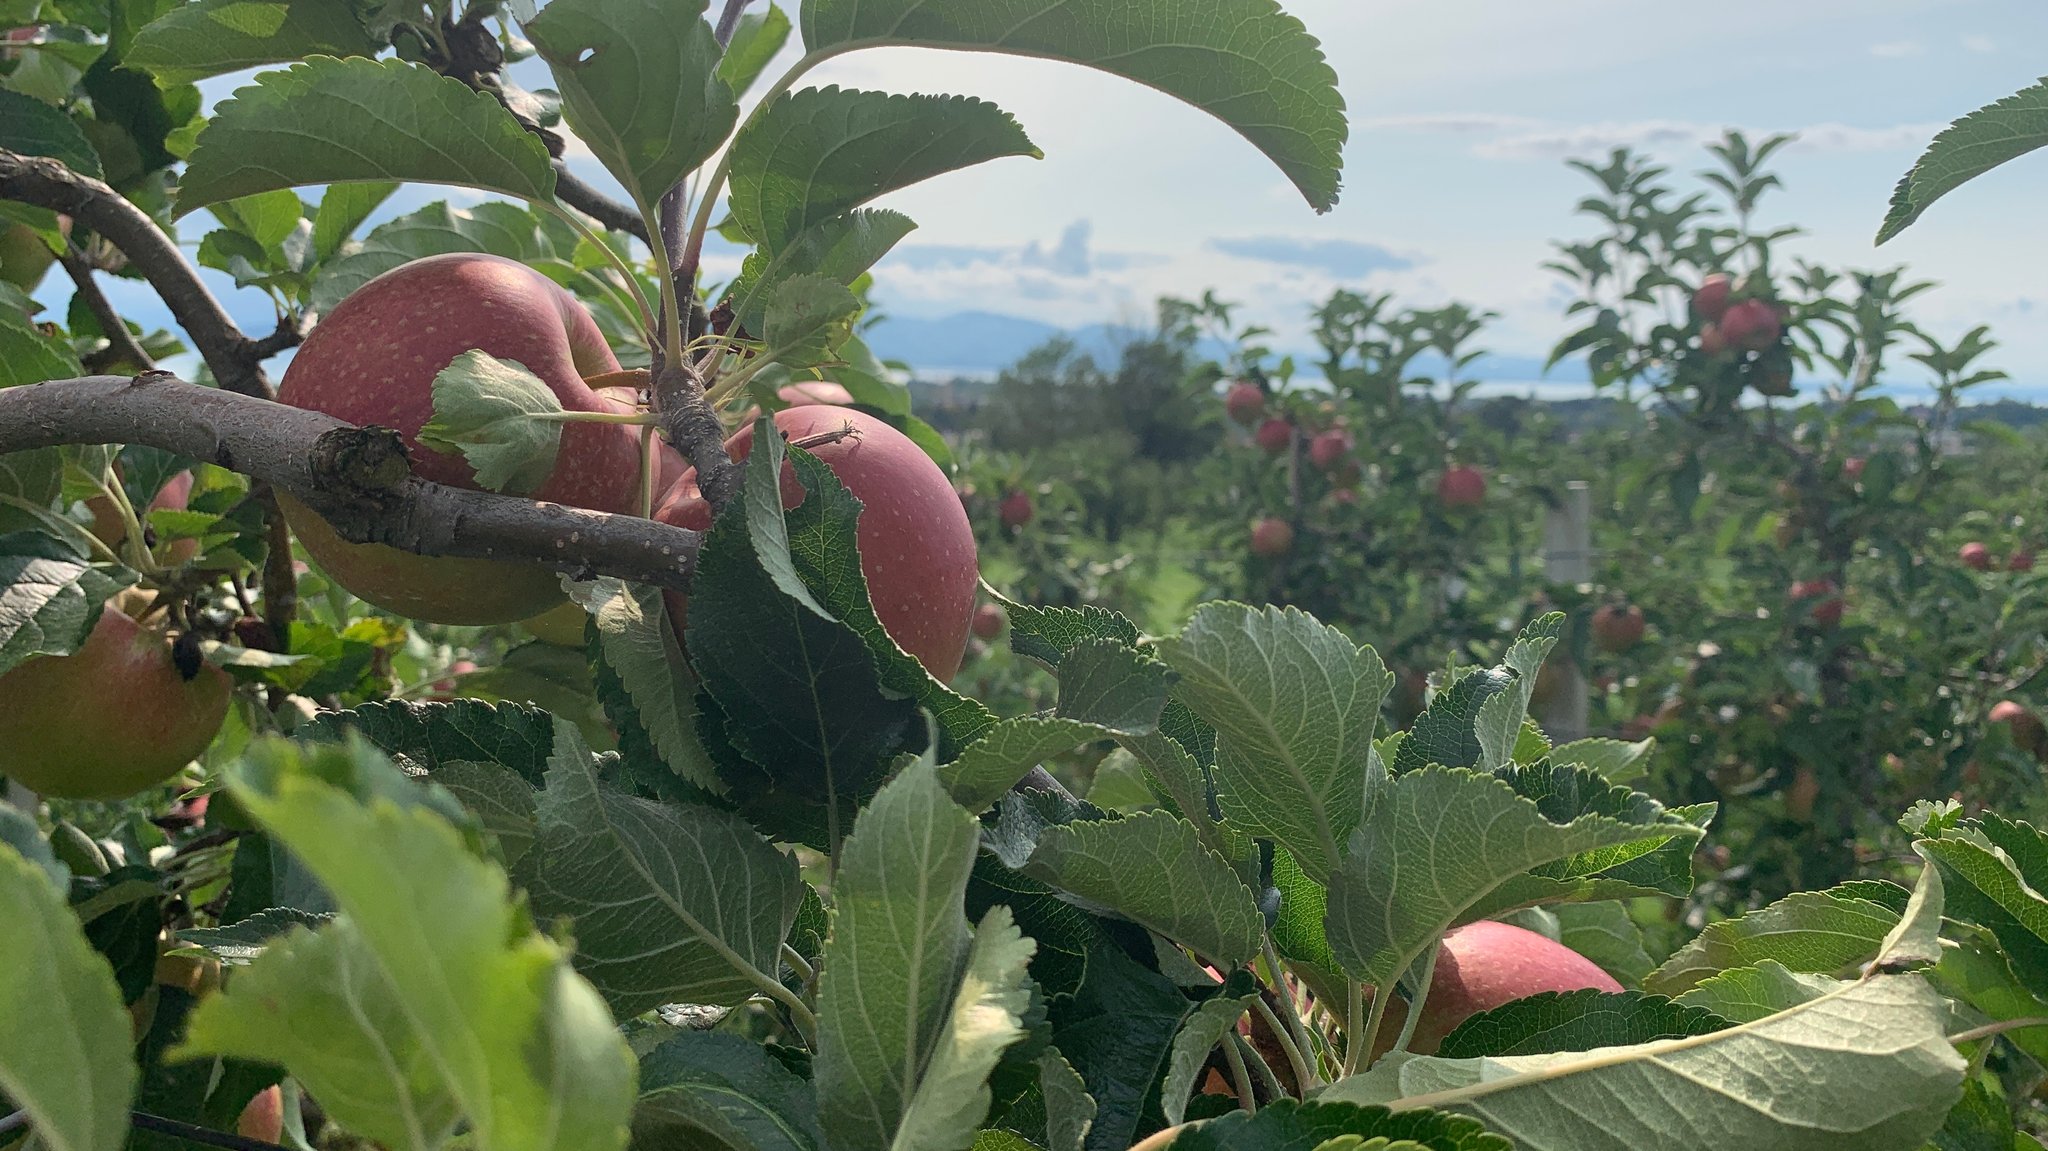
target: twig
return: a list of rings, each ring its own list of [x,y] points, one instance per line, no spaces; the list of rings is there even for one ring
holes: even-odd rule
[[[751,5],[752,0],[725,0],[725,5],[719,20],[714,29],[714,36],[722,51],[729,46],[735,34],[744,9]]]
[[[626,232],[651,245],[652,241],[638,212],[629,205],[612,199],[571,172],[564,161],[557,160],[556,165],[556,197],[564,204],[590,217],[609,230]]]
[[[0,150],[0,197],[65,213],[111,242],[152,285],[223,388],[247,396],[270,398],[274,392],[250,341],[242,334],[175,244],[148,215],[104,183],[70,170],[59,161]]]
[[[236,1151],[286,1151],[280,1145],[227,1132],[223,1132],[139,1111],[134,1111],[130,1113],[130,1123],[135,1129],[157,1132],[194,1143]]]
[[[280,316],[276,329],[269,336],[244,341],[247,354],[260,361],[266,360],[303,342],[307,332],[306,318],[302,315]]]
[[[665,363],[654,379],[654,406],[667,439],[697,469],[701,491],[715,514],[722,511],[737,491],[740,471],[732,462],[724,446],[725,429],[714,408],[706,401],[702,380],[694,364],[685,360]]]
[[[98,287],[91,267],[74,253],[68,251],[59,256],[59,261],[74,284],[108,341],[108,352],[112,358],[112,363],[130,367],[140,372],[155,369],[154,361],[135,339],[126,324]]]
[[[346,541],[383,544],[417,554],[533,563],[583,578],[605,576],[686,591],[701,538],[698,533],[649,520],[434,484],[412,475],[400,437],[389,429],[355,427],[323,414],[189,383],[161,372],[130,378],[105,376],[46,382],[0,390],[0,454],[61,444],[140,443],[199,459],[263,480],[313,508]]]

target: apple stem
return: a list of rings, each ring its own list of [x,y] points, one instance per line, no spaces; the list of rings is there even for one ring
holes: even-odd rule
[[[1256,1113],[1257,1106],[1247,1066],[1238,1046],[1239,1038],[1234,1029],[1227,1033],[1229,1039],[1237,1042],[1224,1042],[1223,1047],[1224,1058],[1230,1069],[1240,1109],[1248,1113]]]
[[[638,508],[642,518],[653,518],[654,486],[656,476],[655,427],[651,422],[643,426],[640,439],[641,467],[640,471]]]
[[[530,418],[540,421],[566,423],[590,423],[644,427],[659,426],[659,419],[650,413],[601,412],[564,410],[560,411],[534,414]]]

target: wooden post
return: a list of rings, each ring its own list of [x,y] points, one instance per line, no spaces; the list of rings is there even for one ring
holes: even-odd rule
[[[1591,582],[1593,573],[1590,532],[1591,516],[1590,485],[1584,481],[1569,481],[1561,504],[1547,510],[1544,528],[1543,549],[1546,579],[1552,584],[1576,585]],[[1561,743],[1586,737],[1589,725],[1589,685],[1583,668],[1564,664],[1564,683],[1539,719],[1552,739]]]

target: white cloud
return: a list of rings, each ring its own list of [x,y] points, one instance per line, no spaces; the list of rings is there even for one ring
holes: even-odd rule
[[[1925,51],[1924,45],[1914,41],[1894,41],[1871,45],[1869,52],[1879,58],[1890,59],[1903,58],[1920,55]]]
[[[1964,48],[1972,52],[1981,53],[1992,53],[1997,51],[1997,43],[1989,36],[1978,34],[1976,35],[1966,35],[1961,38],[1961,43]]]
[[[1417,131],[1473,138],[1472,153],[1483,158],[1551,160],[1595,156],[1618,147],[1661,152],[1701,145],[1718,140],[1731,125],[1667,119],[1571,124],[1510,115],[1454,114],[1360,119],[1358,131],[1386,130]],[[1908,150],[1921,147],[1944,126],[1940,123],[1904,124],[1873,128],[1826,122],[1790,129],[1797,138],[1788,148],[1797,152],[1826,153]],[[1780,129],[1742,128],[1753,140]]]

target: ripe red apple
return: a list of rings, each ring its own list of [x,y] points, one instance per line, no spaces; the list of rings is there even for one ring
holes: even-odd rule
[[[1732,277],[1724,273],[1715,273],[1706,277],[1695,291],[1692,298],[1692,310],[1694,315],[1703,322],[1711,324],[1719,320],[1728,309],[1733,283]]]
[[[1254,434],[1254,440],[1259,447],[1270,454],[1278,454],[1289,449],[1292,443],[1294,431],[1293,426],[1289,421],[1278,417],[1271,417],[1260,423]]]
[[[2048,727],[2044,727],[2042,720],[2024,706],[2012,700],[2003,700],[1993,706],[1987,716],[1991,723],[2009,725],[2014,746],[2038,755],[2048,743]]]
[[[85,502],[93,517],[91,528],[94,534],[119,554],[126,537],[126,528],[112,499],[105,496],[93,496]],[[186,471],[173,476],[161,487],[148,506],[139,512],[146,525],[147,511],[159,509],[183,510],[187,507],[194,481],[193,473]],[[181,564],[197,556],[200,541],[193,539],[177,540],[165,553],[164,559],[171,564]]]
[[[85,643],[70,656],[36,656],[0,676],[0,772],[41,794],[69,798],[115,799],[131,795],[168,779],[207,748],[225,718],[233,684],[223,670],[200,662],[190,677],[180,672],[165,632],[142,624],[110,606],[103,611]]]
[[[318,325],[294,357],[281,386],[279,400],[355,423],[393,428],[404,437],[415,473],[436,482],[474,489],[473,472],[461,457],[421,448],[416,435],[432,415],[431,385],[437,373],[457,356],[474,348],[523,365],[548,384],[565,410],[617,411],[615,400],[590,388],[584,379],[620,370],[594,321],[574,298],[539,273],[511,260],[460,252],[428,257],[386,272],[354,292]],[[415,618],[458,624],[505,623],[535,615],[560,601],[558,578],[541,567],[497,561],[422,557],[384,546],[346,544],[312,510],[280,494],[288,520],[311,554],[341,586],[375,605]],[[638,486],[639,454],[637,428],[573,422],[563,426],[558,464],[533,498],[611,512],[632,511]]]
[[[1000,606],[993,604],[982,604],[976,608],[972,621],[972,631],[978,637],[985,640],[993,640],[1000,636],[1007,622],[1007,615]]]
[[[810,404],[775,414],[774,425],[789,439],[802,439],[852,427],[854,434],[810,449],[864,505],[856,533],[861,565],[878,620],[893,639],[940,680],[949,680],[958,671],[973,616],[979,574],[972,528],[947,477],[917,445],[890,425],[855,409]],[[698,493],[692,472],[663,498],[654,518],[676,525],[706,531],[712,522],[709,506]],[[752,451],[752,424],[727,441],[728,452],[735,461],[744,461]],[[792,469],[785,466],[782,484],[784,507],[796,507],[804,496]],[[679,596],[669,597],[670,614],[681,636],[687,606]]]
[[[1817,625],[1827,629],[1837,626],[1843,617],[1845,605],[1835,582],[1829,578],[1797,581],[1791,585],[1787,596],[1796,603],[1806,603],[1808,616]]]
[[[1327,472],[1339,467],[1348,460],[1355,447],[1355,440],[1349,432],[1342,429],[1330,429],[1317,434],[1311,441],[1308,454],[1311,461],[1317,468]]]
[[[790,406],[823,405],[847,406],[855,403],[854,396],[842,385],[829,381],[812,380],[793,384],[778,389],[777,396]]]
[[[1867,462],[1865,458],[1860,456],[1850,456],[1843,461],[1841,470],[1843,477],[1853,483],[1859,481],[1865,469]]]
[[[1294,541],[1294,530],[1286,521],[1270,517],[1260,517],[1252,522],[1250,536],[1250,549],[1253,555],[1263,558],[1274,558],[1287,554],[1292,548]]]
[[[1591,620],[1592,635],[1596,645],[1603,651],[1613,653],[1626,651],[1640,641],[1645,631],[1645,618],[1640,608],[1632,604],[1621,606],[1609,604],[1596,609]]]
[[[237,1119],[236,1133],[245,1138],[275,1144],[282,1141],[284,1119],[281,1086],[273,1085],[254,1095]]]
[[[1538,993],[1589,990],[1617,993],[1624,989],[1614,978],[1584,956],[1540,934],[1508,924],[1484,920],[1453,929],[1444,936],[1428,994],[1409,1047],[1413,1053],[1425,1055],[1436,1052],[1445,1036],[1473,1015]],[[1391,1002],[1380,1038],[1381,1045],[1390,1047],[1405,1017],[1405,1003]]]
[[[1719,356],[1726,352],[1729,346],[1728,339],[1719,326],[1711,322],[1702,327],[1699,339],[1699,346],[1702,353],[1710,357]]]
[[[1361,496],[1357,488],[1348,486],[1334,489],[1330,497],[1333,502],[1341,506],[1349,507],[1358,505],[1361,500]]]
[[[1020,489],[1014,489],[1005,494],[999,503],[998,512],[1001,523],[1006,528],[1015,530],[1029,524],[1035,517],[1035,505],[1029,493]]]
[[[1776,311],[1767,301],[1750,299],[1731,304],[1719,322],[1719,330],[1730,346],[1747,350],[1762,350],[1776,343],[1782,334],[1782,323]]]
[[[1964,566],[1977,571],[1988,571],[1992,565],[1992,558],[1987,545],[1977,541],[1972,541],[1965,544],[1959,549],[1958,556]]]
[[[434,701],[447,702],[455,699],[460,688],[460,678],[478,671],[478,665],[469,659],[461,659],[452,662],[447,669],[447,676],[433,682],[430,693],[424,698]]]
[[[1461,465],[1449,468],[1440,476],[1437,487],[1438,500],[1445,508],[1458,509],[1476,508],[1483,503],[1487,487],[1484,475],[1475,468]]]
[[[1229,418],[1240,424],[1249,425],[1263,414],[1266,400],[1265,393],[1257,384],[1247,381],[1240,381],[1231,385],[1225,395],[1225,408]]]
[[[2013,572],[2028,572],[2034,569],[2036,559],[2035,555],[2031,550],[2021,549],[2012,553],[2007,562],[2007,570]]]

